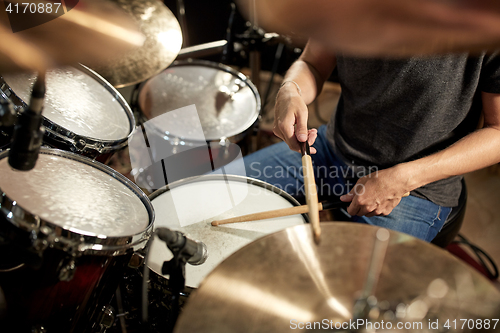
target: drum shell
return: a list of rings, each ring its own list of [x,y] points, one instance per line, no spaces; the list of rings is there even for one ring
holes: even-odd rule
[[[138,170],[134,168],[132,171],[136,184],[147,193],[152,193],[169,184],[205,174],[226,165],[235,160],[242,157],[242,150],[240,146],[235,144],[230,144],[227,146],[222,146],[211,142],[208,146],[202,147],[195,147],[181,152],[181,154],[173,155],[169,158],[163,159],[163,163],[155,163],[146,168]],[[166,171],[174,167],[177,171],[177,174],[173,175]],[[174,165],[183,164],[176,167],[168,162],[174,162]],[[164,143],[169,146],[168,142]],[[207,148],[209,152],[207,155]]]
[[[95,80],[109,92],[109,96],[115,99],[121,105],[129,123],[129,135],[120,139],[114,140],[105,140],[88,136],[80,135],[56,123],[45,117],[43,119],[43,126],[45,130],[43,144],[48,147],[69,151],[98,161],[102,163],[107,163],[114,153],[127,146],[128,140],[135,126],[135,118],[128,104],[118,91],[113,87],[103,78],[95,72],[83,65],[79,65],[77,69]],[[11,101],[18,113],[28,107],[28,101],[21,100],[3,78],[4,77],[0,77],[0,98]],[[0,149],[7,149],[10,145],[11,135],[4,133],[3,137],[0,137]],[[101,125],[106,127],[106,124]]]

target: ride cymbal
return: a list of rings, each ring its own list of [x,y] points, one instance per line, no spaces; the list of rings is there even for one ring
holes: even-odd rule
[[[313,331],[327,328],[335,330],[353,318],[353,308],[366,279],[376,233],[380,228],[361,224],[360,223],[322,223],[322,241],[318,246],[314,243],[310,227],[306,225],[295,226],[259,239],[243,248],[226,259],[201,283],[200,288],[191,295],[178,320],[174,331],[178,333],[191,332],[288,332],[292,329]],[[482,275],[440,248],[399,232],[390,231],[390,237],[380,277],[373,296],[368,302],[373,309],[370,313],[370,320],[390,322],[396,328],[397,323],[420,323],[424,329],[432,322],[439,320],[439,325],[444,325],[448,319],[460,319],[494,318],[500,308],[500,292]],[[319,329],[306,323],[320,322],[323,326]],[[463,332],[460,328],[449,332]],[[423,329],[410,331],[427,332]]]

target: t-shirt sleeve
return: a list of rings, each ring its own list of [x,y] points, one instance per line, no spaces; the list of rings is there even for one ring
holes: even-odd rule
[[[479,83],[479,89],[484,92],[493,93],[500,93],[500,51],[495,51],[497,52],[486,54],[484,57],[480,76]]]

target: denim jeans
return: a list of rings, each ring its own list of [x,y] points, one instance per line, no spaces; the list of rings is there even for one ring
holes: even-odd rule
[[[364,217],[354,216],[350,218],[354,221],[371,224],[406,233],[429,242],[435,237],[442,227],[452,208],[437,205],[430,201],[413,196],[403,198],[388,216]],[[281,142],[244,157],[244,162],[247,176],[265,181],[283,190],[297,198],[304,197],[304,185],[302,171],[301,154],[290,150],[286,143]],[[321,126],[318,130],[318,136],[314,145],[317,151],[312,157],[319,197],[338,196],[348,193],[359,177],[364,176],[357,174],[335,155],[331,146],[326,137],[326,126]]]

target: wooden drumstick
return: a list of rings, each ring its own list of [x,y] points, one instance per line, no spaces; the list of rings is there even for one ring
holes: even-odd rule
[[[308,141],[304,142],[299,142],[301,150],[302,156],[302,161],[304,181],[306,200],[309,212],[308,213],[313,233],[314,240],[316,244],[320,243],[321,228],[319,218],[319,206],[316,186],[311,156]]]
[[[233,223],[246,222],[262,220],[294,215],[308,213],[310,208],[306,205],[302,205],[300,206],[292,207],[256,213],[249,214],[230,218],[221,220],[216,220],[211,222],[211,226],[216,226]],[[318,205],[319,211],[340,208],[347,208],[352,202],[343,202],[338,199],[335,201],[320,202]],[[403,197],[409,196],[409,191],[402,196]]]

